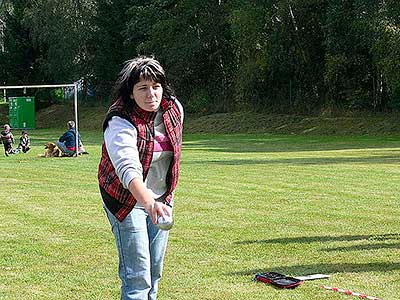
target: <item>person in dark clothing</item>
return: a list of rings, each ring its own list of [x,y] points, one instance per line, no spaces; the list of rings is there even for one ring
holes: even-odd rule
[[[23,130],[22,132],[22,136],[20,137],[20,141],[19,145],[16,150],[17,150],[18,154],[21,150],[24,153],[28,152],[30,149],[30,139],[28,134],[26,130]]]
[[[3,127],[4,129],[5,130],[1,131],[1,140],[4,146],[5,154],[7,156],[9,156],[9,154],[13,154],[15,153],[12,147],[12,146],[14,143],[14,138],[9,125],[7,124],[6,123]]]
[[[56,143],[59,149],[63,152],[64,156],[73,156],[76,152],[76,133],[75,122],[71,120],[67,122],[67,125],[68,129],[59,139]],[[78,153],[82,151],[82,150],[80,146],[81,145],[81,141],[79,131],[78,133]]]

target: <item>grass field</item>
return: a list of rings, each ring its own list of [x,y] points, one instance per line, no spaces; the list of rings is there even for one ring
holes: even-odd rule
[[[353,297],[321,289],[320,285],[325,284],[387,299],[400,299],[399,283],[400,279],[400,208],[399,204],[400,184],[400,138],[391,136],[379,137],[333,137],[254,135],[185,135],[182,162],[181,180],[176,194],[175,225],[171,232],[159,300],[264,299],[276,300],[349,299]],[[113,238],[101,204],[96,177],[100,151],[101,133],[94,131],[82,132],[83,141],[90,154],[77,158],[46,159],[37,157],[46,141],[53,140],[61,133],[50,130],[36,130],[31,133],[33,148],[31,152],[10,157],[0,156],[0,300],[35,299],[118,299],[117,256]],[[251,281],[256,272],[278,271],[293,276],[315,273],[331,274],[331,279],[309,281],[294,290],[283,290]]]

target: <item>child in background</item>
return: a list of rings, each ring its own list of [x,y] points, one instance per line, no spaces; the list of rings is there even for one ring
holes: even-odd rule
[[[30,149],[30,139],[28,134],[26,130],[23,130],[22,132],[22,136],[20,138],[20,142],[18,148],[17,147],[18,152],[22,151],[24,153],[28,152]]]
[[[1,139],[3,143],[6,157],[7,156],[9,156],[9,154],[14,154],[14,152],[12,148],[12,146],[14,142],[14,138],[9,125],[7,124],[6,123],[3,127],[4,129],[5,130],[1,131]]]

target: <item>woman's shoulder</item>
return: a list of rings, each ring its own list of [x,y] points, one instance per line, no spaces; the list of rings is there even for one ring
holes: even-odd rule
[[[171,97],[171,99],[175,104],[178,108],[180,112],[181,116],[181,119],[183,123],[184,115],[184,111],[183,106],[179,100],[175,97]]]
[[[165,99],[171,104],[173,104],[177,106],[179,110],[183,113],[183,106],[176,96],[171,96]]]

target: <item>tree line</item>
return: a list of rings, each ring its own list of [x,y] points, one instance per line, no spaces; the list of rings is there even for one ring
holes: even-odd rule
[[[107,102],[114,82],[123,62],[138,55],[154,55],[165,67],[169,79],[188,112],[199,113],[225,112],[241,110],[268,111],[283,113],[311,113],[338,109],[351,110],[388,111],[400,109],[400,2],[396,0],[218,0],[135,0],[2,0],[0,4],[0,83],[9,85],[22,84],[48,84],[83,80],[85,86],[95,92],[94,101]]]

